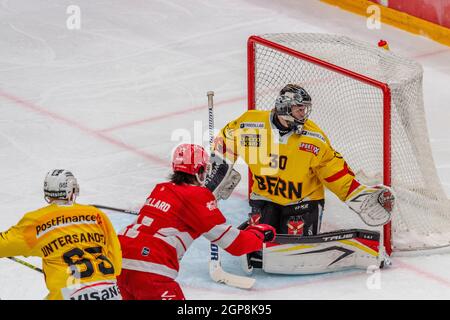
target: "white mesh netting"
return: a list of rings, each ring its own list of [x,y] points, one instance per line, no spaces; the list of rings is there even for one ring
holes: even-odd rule
[[[267,34],[260,37],[367,77],[388,84],[391,91],[391,180],[397,199],[392,225],[392,242],[394,251],[416,250],[450,246],[450,202],[442,188],[434,165],[426,125],[422,93],[422,67],[417,63],[377,47],[342,36],[323,34]],[[383,90],[330,69],[258,43],[254,41],[255,109],[271,109],[280,89],[288,83],[296,83],[304,87],[312,97],[313,107],[310,118],[324,130],[335,149],[340,151],[360,180],[373,184],[383,182]],[[324,228],[365,227],[354,213],[348,210],[328,193],[324,222]]]

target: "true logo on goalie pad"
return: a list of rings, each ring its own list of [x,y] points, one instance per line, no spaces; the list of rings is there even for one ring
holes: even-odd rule
[[[352,233],[348,233],[350,234],[336,235],[328,237],[323,237],[323,238],[325,242],[330,241],[335,241],[347,239],[350,239],[354,237],[354,234]]]

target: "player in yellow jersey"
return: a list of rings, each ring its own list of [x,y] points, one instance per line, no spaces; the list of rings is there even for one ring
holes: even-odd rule
[[[50,205],[25,214],[21,220],[7,231],[0,233],[0,257],[5,257],[21,255],[41,257],[43,262],[43,270],[47,287],[49,291],[47,299],[98,300],[120,300],[121,296],[116,283],[116,277],[121,273],[121,249],[117,236],[107,216],[100,210],[92,206],[76,204],[75,200],[79,193],[79,186],[76,179],[70,171],[57,169],[47,173],[44,183],[44,189],[45,199]]]
[[[249,223],[263,223],[273,225],[279,234],[285,234],[313,236],[319,234],[324,200],[324,187],[328,188],[361,217],[366,224],[373,226],[383,225],[389,221],[395,197],[387,186],[370,187],[359,182],[341,154],[333,149],[329,140],[323,131],[312,121],[308,118],[312,110],[312,99],[305,89],[298,85],[288,84],[281,90],[272,110],[249,110],[236,119],[228,123],[220,132],[215,141],[215,153],[212,157],[212,174],[208,177],[206,186],[220,199],[226,199],[232,191],[239,179],[238,173],[232,168],[238,157],[242,157],[249,167],[252,174],[253,182],[250,198],[251,213]]]

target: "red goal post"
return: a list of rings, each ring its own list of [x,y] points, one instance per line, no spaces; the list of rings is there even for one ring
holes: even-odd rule
[[[431,155],[423,108],[422,91],[422,69],[417,63],[381,49],[343,36],[320,34],[300,34],[272,34],[249,37],[248,42],[248,109],[271,109],[279,90],[287,83],[301,84],[312,95],[313,107],[311,117],[328,135],[333,146],[340,152],[363,181],[367,178],[373,182],[392,186],[399,195],[399,211],[393,219],[394,227],[390,223],[384,227],[384,242],[387,252],[427,249],[450,245],[450,222],[445,222],[449,232],[439,226],[440,222],[436,217],[450,214],[449,205],[440,185]],[[419,217],[404,216],[415,205],[414,192],[432,208],[433,222],[426,225],[425,239],[420,241],[420,210],[410,213]],[[440,206],[439,201],[427,192],[424,174],[429,174],[433,181],[433,190],[439,190],[444,205]],[[416,123],[420,124],[417,130],[425,138],[417,141],[413,137]],[[428,157],[415,153],[422,147],[429,151]],[[439,234],[440,240],[435,237],[426,238],[431,233]],[[392,239],[398,237],[398,246],[394,246]],[[420,171],[421,175],[410,174],[409,171]],[[414,158],[408,166],[410,152]],[[249,175],[249,189],[253,181]],[[352,227],[352,220],[345,227]],[[420,187],[415,187],[415,180]]]

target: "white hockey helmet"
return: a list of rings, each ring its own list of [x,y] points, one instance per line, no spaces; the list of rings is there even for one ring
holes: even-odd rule
[[[52,200],[58,200],[69,201],[74,202],[76,198],[79,194],[79,186],[76,179],[73,174],[69,171],[62,169],[55,169],[48,172],[45,178],[44,183],[44,197],[47,202],[49,202]]]

